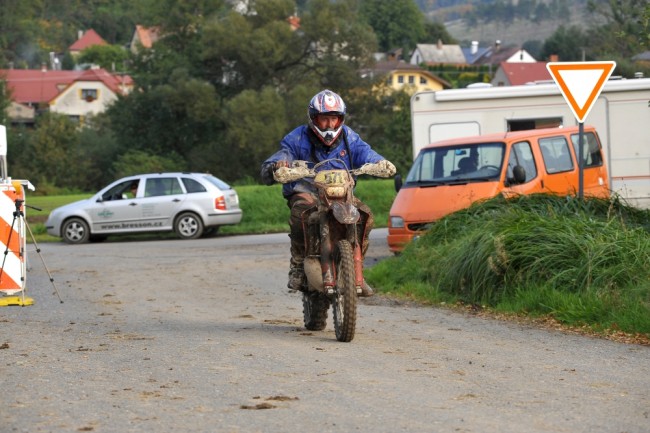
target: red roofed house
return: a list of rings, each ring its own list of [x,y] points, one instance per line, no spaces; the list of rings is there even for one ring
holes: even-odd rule
[[[112,74],[103,69],[95,69],[68,71],[58,70],[29,70],[12,69],[8,70],[0,70],[0,78],[6,81],[12,97],[12,104],[9,110],[9,116],[12,122],[29,124],[34,123],[36,113],[40,111],[49,111],[67,115],[82,125],[85,117],[97,114],[105,111],[109,104],[116,100],[118,95],[126,95],[131,91],[133,84],[131,77],[127,75]]]
[[[546,67],[546,62],[518,63],[514,63],[502,62],[496,72],[491,82],[492,86],[509,86],[531,84],[542,82],[551,81],[552,78]]]
[[[160,27],[156,26],[152,27],[145,27],[141,25],[137,25],[133,35],[130,45],[130,49],[134,54],[137,53],[140,48],[151,49],[153,45],[160,37]]]
[[[72,57],[77,57],[83,50],[91,46],[98,45],[108,45],[108,43],[91,28],[84,33],[79,32],[79,37],[68,49]]]

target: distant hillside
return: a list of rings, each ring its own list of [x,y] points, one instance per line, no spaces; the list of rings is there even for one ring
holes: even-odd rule
[[[523,9],[524,2],[516,0],[507,0],[498,2],[494,0],[415,0],[426,17],[432,21],[443,22],[448,32],[464,46],[468,46],[470,41],[475,40],[479,41],[482,47],[499,40],[505,45],[521,45],[528,41],[543,41],[553,34],[560,25],[574,25],[585,27],[594,22],[594,17],[586,13],[586,0],[571,1],[567,0],[534,0],[527,2],[528,8]],[[495,3],[500,3],[502,7],[495,7]]]

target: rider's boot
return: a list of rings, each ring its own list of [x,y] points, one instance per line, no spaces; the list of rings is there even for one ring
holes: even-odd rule
[[[296,260],[293,256],[290,261],[290,269],[288,274],[289,278],[287,287],[292,290],[297,291],[304,291],[306,283],[306,277],[304,272],[304,268],[302,260]]]

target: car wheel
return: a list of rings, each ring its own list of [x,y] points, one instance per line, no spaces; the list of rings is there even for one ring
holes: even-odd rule
[[[69,244],[80,244],[88,242],[90,237],[90,232],[88,224],[84,220],[80,218],[72,218],[67,220],[64,224],[62,228],[62,237],[64,241]]]
[[[182,239],[196,239],[202,236],[204,229],[201,219],[195,214],[190,212],[180,214],[176,219],[174,227],[178,237]]]

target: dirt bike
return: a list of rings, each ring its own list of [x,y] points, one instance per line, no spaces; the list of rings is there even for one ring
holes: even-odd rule
[[[360,211],[355,204],[354,193],[355,175],[367,174],[379,177],[391,177],[395,172],[375,164],[367,164],[355,170],[324,168],[336,160],[345,168],[344,162],[339,159],[328,159],[315,164],[309,169],[307,161],[294,161],[290,167],[281,167],[274,172],[274,179],[282,184],[305,178],[312,178],[317,191],[317,209],[306,211],[302,218],[305,237],[305,250],[304,269],[306,280],[302,293],[304,324],[308,330],[323,330],[326,326],[328,308],[332,304],[335,333],[338,341],[349,342],[354,338],[357,315],[357,296],[361,293],[364,282],[363,271],[362,245],[368,234],[365,224],[366,218],[361,218]]]

